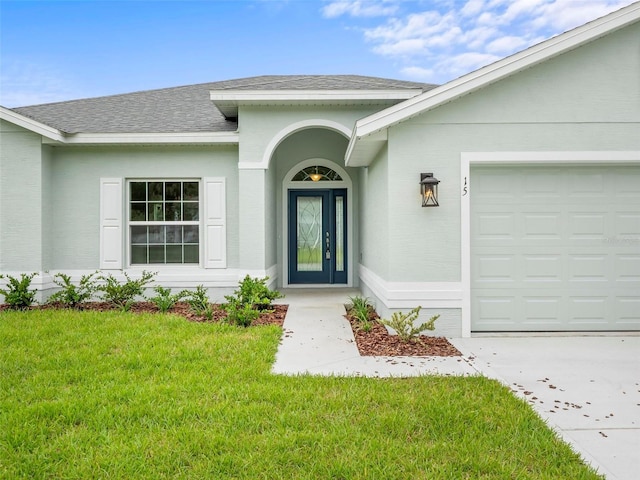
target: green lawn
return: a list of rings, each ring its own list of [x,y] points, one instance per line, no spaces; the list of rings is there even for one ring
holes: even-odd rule
[[[496,382],[481,377],[463,378],[431,377],[400,379],[285,377],[269,374],[281,333],[277,327],[236,328],[223,325],[190,323],[179,317],[122,313],[34,311],[30,312],[0,312],[0,479],[180,478],[237,479],[460,479],[501,478],[583,479],[598,478],[538,418],[529,407]]]

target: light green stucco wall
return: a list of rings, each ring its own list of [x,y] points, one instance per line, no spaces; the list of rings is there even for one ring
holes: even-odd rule
[[[43,202],[43,166],[41,136],[7,122],[0,121],[0,271],[26,272],[39,271],[43,268],[43,257],[42,238],[44,234],[42,223],[43,209],[47,208]]]
[[[361,249],[358,262],[384,278],[388,276],[389,266],[389,227],[391,218],[393,214],[389,207],[389,168],[387,150],[383,148],[369,167],[361,169],[359,177],[361,185],[359,223],[361,235]]]
[[[460,249],[460,201],[461,195],[460,152],[513,151],[551,151],[640,150],[640,25],[635,25],[584,46],[389,129],[388,152],[389,270],[386,275],[376,267],[374,271],[388,281],[453,282],[461,280]],[[418,197],[420,172],[432,172],[440,181],[440,208],[422,208]]]
[[[227,259],[229,268],[238,267],[239,250],[238,187],[237,149],[230,146],[216,147],[160,146],[143,147],[57,147],[52,150],[50,171],[51,179],[51,269],[95,269],[99,267],[99,207],[100,177],[139,178],[187,178],[226,177],[227,219]]]

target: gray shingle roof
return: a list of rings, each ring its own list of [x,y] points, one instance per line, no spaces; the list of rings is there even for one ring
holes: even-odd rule
[[[237,130],[237,122],[225,119],[210,99],[209,92],[215,90],[389,90],[417,89],[429,90],[436,85],[353,75],[300,75],[296,76],[263,76],[138,92],[16,108],[13,111],[67,133],[126,133],[223,132]]]

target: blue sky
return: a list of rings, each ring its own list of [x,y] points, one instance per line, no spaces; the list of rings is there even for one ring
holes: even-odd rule
[[[0,0],[0,105],[11,107],[269,74],[357,74],[438,83],[443,83],[534,44],[630,4],[630,0],[254,0],[137,1],[133,0],[92,1]]]

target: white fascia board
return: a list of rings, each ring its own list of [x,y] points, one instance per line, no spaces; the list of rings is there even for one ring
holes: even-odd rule
[[[181,132],[179,133],[80,133],[67,136],[64,143],[71,145],[100,144],[239,144],[239,134],[236,132]]]
[[[359,142],[366,141],[368,136],[480,89],[516,73],[557,56],[640,20],[640,1],[627,7],[533,46],[525,50],[470,73],[441,86],[357,121],[355,125],[346,158],[348,163]]]
[[[43,136],[44,137],[55,142],[65,142],[66,138],[64,132],[17,113],[9,109],[0,106],[0,119],[1,119],[26,129]]]
[[[422,89],[390,89],[388,90],[223,90],[225,91],[216,90],[210,91],[210,97],[213,102],[270,102],[313,101],[341,101],[350,100],[354,101],[363,100],[404,100],[412,98],[422,93]]]

